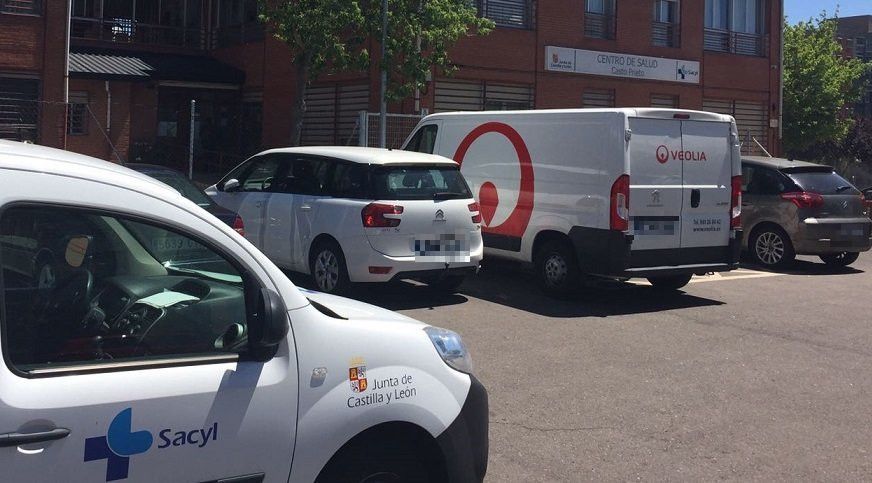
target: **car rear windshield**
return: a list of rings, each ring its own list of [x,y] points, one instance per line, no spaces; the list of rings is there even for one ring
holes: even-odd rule
[[[178,191],[181,195],[202,207],[209,206],[211,203],[210,198],[205,193],[184,177],[182,175],[170,172],[149,172],[150,176],[168,185]]]
[[[463,199],[472,198],[471,192],[460,171],[459,167],[450,165],[428,166],[415,165],[411,166],[378,166],[372,173],[372,184],[374,199],[418,200],[431,199]]]
[[[847,195],[858,195],[859,191],[849,182],[833,171],[812,170],[806,171],[797,170],[785,172],[803,191],[818,193],[822,195],[842,194]]]

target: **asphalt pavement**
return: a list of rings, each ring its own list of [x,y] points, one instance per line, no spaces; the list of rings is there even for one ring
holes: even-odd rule
[[[408,283],[358,290],[355,297],[461,333],[473,356],[477,374],[490,392],[490,454],[487,481],[672,480],[872,480],[872,276],[872,255],[864,254],[852,268],[830,269],[813,257],[803,257],[786,273],[771,273],[748,267],[727,274],[696,277],[682,292],[660,293],[643,282],[598,284],[580,289],[571,301],[555,301],[540,294],[530,275],[500,264],[490,264],[455,295],[434,296],[426,287]]]

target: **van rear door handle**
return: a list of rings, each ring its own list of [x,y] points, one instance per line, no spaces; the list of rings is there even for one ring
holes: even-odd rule
[[[692,208],[696,208],[700,205],[701,191],[698,189],[692,189],[691,192],[691,206]]]
[[[0,447],[11,447],[24,445],[28,444],[58,440],[66,437],[70,434],[70,430],[65,428],[57,428],[47,431],[32,433],[23,433],[13,432],[0,434]]]

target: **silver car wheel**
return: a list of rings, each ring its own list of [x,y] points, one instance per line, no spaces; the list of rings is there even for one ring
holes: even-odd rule
[[[765,232],[758,236],[755,245],[755,251],[759,260],[768,265],[776,265],[784,258],[785,250],[785,243],[781,236],[773,232]]]
[[[563,282],[568,277],[569,268],[565,259],[557,254],[551,254],[546,259],[544,263],[544,274],[548,283],[556,286]]]
[[[330,292],[338,285],[340,267],[338,259],[332,251],[325,249],[317,255],[314,266],[314,279],[319,289],[325,292]]]

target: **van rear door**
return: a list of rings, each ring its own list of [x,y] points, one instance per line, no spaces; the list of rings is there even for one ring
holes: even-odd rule
[[[733,161],[730,143],[731,124],[727,122],[685,120],[681,122],[683,152],[679,155],[683,169],[683,179],[684,187],[681,232],[681,248],[712,247],[723,247],[729,245],[731,182]]]
[[[672,158],[672,154],[680,151],[682,147],[681,121],[668,119],[630,118],[629,125],[632,132],[629,150],[630,160],[630,228],[634,236],[632,250],[676,249],[681,247],[681,212],[683,201],[682,161]]]

